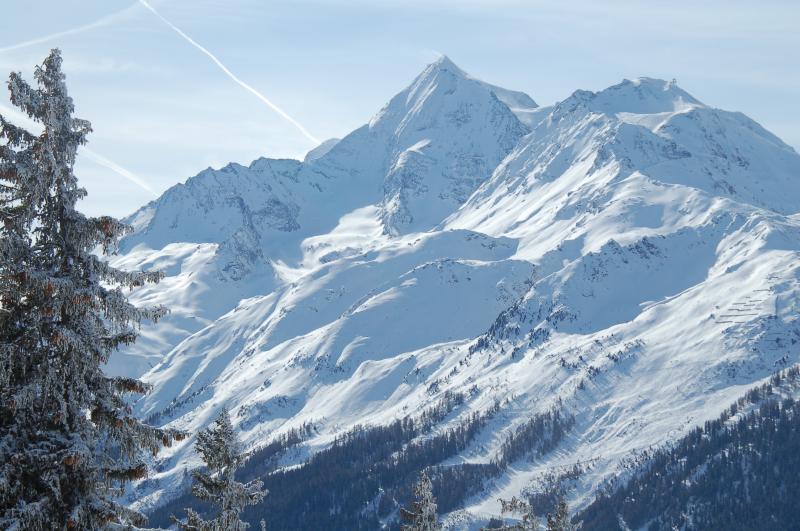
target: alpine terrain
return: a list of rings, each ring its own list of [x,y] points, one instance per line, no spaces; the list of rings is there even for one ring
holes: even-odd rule
[[[717,432],[760,406],[752,399],[731,413],[730,406],[776,373],[800,362],[800,155],[747,116],[706,106],[673,82],[646,78],[625,81],[596,93],[580,90],[550,107],[539,107],[530,96],[476,80],[444,57],[429,66],[362,127],[309,153],[304,161],[267,159],[204,170],[127,218],[134,229],[111,262],[115,268],[164,271],[164,281],[134,289],[133,303],[172,309],[156,326],[142,328],[142,340],[112,357],[108,370],[121,376],[140,377],[154,389],[134,405],[139,415],[155,425],[197,434],[227,409],[250,458],[240,472],[242,481],[262,480],[270,494],[243,514],[255,526],[264,514],[270,529],[395,529],[421,471],[427,469],[445,529],[478,529],[504,517],[500,501],[522,496],[549,513],[562,497],[585,528],[691,525],[697,493],[677,512],[685,521],[610,507],[618,488],[630,488],[648,467],[712,420]],[[153,476],[128,490],[127,502],[151,515],[151,525],[165,525],[189,503],[189,472],[201,464],[191,437],[158,454]],[[784,398],[796,397],[793,377],[770,388]],[[702,478],[712,453],[679,481]]]

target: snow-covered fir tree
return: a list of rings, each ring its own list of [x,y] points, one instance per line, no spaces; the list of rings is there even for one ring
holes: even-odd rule
[[[147,476],[142,451],[154,452],[183,436],[180,432],[148,427],[135,418],[122,395],[147,391],[146,385],[134,379],[106,377],[101,367],[118,346],[134,342],[141,320],[156,320],[166,312],[163,308],[141,309],[130,304],[121,289],[159,281],[161,274],[118,271],[93,253],[98,249],[111,254],[127,227],[112,217],[88,218],[75,209],[77,201],[86,195],[72,172],[77,150],[91,130],[90,123],[73,117],[73,103],[67,92],[60,51],[54,49],[35,71],[36,86],[29,85],[19,74],[13,73],[8,80],[12,103],[42,127],[37,135],[0,118],[0,360],[0,528],[26,530],[103,529],[112,524],[141,524],[145,518],[113,501],[126,482]]]
[[[267,495],[260,480],[255,480],[245,484],[235,481],[235,473],[244,461],[238,441],[227,410],[223,408],[211,426],[197,435],[196,449],[206,465],[206,471],[193,471],[195,482],[191,490],[195,497],[212,505],[218,511],[216,517],[205,519],[193,509],[187,509],[187,521],[180,521],[172,517],[180,529],[195,531],[238,531],[248,529],[250,524],[240,521],[239,515],[246,506],[257,504]],[[266,526],[262,519],[261,528],[265,530]]]
[[[441,529],[441,525],[438,521],[437,512],[437,507],[433,492],[432,483],[426,472],[423,471],[418,482],[414,485],[414,493],[415,499],[411,506],[411,510],[403,508],[400,512],[401,518],[407,523],[401,526],[403,531],[437,531]]]
[[[504,500],[500,500],[503,513],[517,514],[521,515],[522,520],[514,524],[504,526],[496,529],[504,531],[538,531],[540,528],[538,520],[531,505],[527,502],[515,496],[510,501]]]
[[[560,499],[557,505],[555,513],[551,514],[547,514],[547,531],[577,531],[579,527],[571,522],[567,504],[564,499]]]

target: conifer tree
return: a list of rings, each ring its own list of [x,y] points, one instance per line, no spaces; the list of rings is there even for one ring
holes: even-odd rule
[[[555,514],[547,514],[547,531],[575,531],[579,528],[571,522],[567,505],[565,500],[562,498],[558,502]]]
[[[522,521],[508,526],[501,527],[500,530],[505,531],[538,531],[540,527],[532,506],[527,502],[514,496],[510,501],[500,500],[503,513],[514,513],[522,515]]]
[[[438,531],[442,528],[438,521],[437,512],[437,506],[433,494],[432,483],[426,472],[423,471],[418,482],[414,487],[414,491],[415,501],[413,502],[410,510],[403,508],[400,512],[401,518],[408,523],[400,528],[404,531]]]
[[[207,520],[203,519],[200,514],[191,509],[187,509],[187,518],[185,522],[172,518],[180,529],[191,531],[241,531],[249,528],[249,524],[240,521],[239,515],[246,506],[257,504],[268,494],[262,489],[263,483],[258,479],[245,484],[236,481],[234,476],[237,469],[242,465],[244,460],[227,409],[223,408],[211,426],[197,435],[196,449],[206,465],[206,471],[193,471],[195,482],[191,490],[195,497],[212,505],[219,511],[214,518]],[[262,519],[261,524],[262,531],[266,526]]]
[[[0,118],[0,353],[0,529],[41,530],[69,529],[92,530],[115,524],[143,523],[144,517],[113,501],[126,482],[146,476],[147,470],[141,454],[144,449],[153,453],[183,436],[180,432],[149,427],[134,418],[123,394],[146,392],[148,387],[138,380],[105,376],[102,367],[116,347],[134,342],[141,320],[156,320],[164,314],[164,308],[140,309],[129,303],[122,289],[160,280],[159,273],[122,272],[94,254],[96,248],[111,254],[127,227],[112,217],[87,218],[76,209],[76,203],[86,195],[72,171],[77,151],[91,129],[89,122],[73,117],[73,102],[68,95],[60,52],[54,49],[35,71],[36,87],[30,85],[17,73],[11,74],[8,83],[12,103],[42,127],[37,135]]]

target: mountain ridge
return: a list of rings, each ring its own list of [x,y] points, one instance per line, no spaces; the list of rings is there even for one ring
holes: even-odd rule
[[[510,498],[554,471],[588,462],[567,493],[574,507],[585,507],[597,487],[619,472],[632,452],[671,441],[720,413],[723,407],[783,365],[799,362],[797,310],[800,222],[795,212],[800,199],[800,155],[747,117],[706,106],[671,82],[642,78],[597,92],[579,91],[547,108],[505,92],[508,102],[535,106],[515,111],[495,93],[505,90],[474,80],[445,57],[427,68],[366,124],[308,162],[268,160],[207,171],[130,217],[137,231],[125,241],[116,265],[167,269],[164,286],[135,292],[133,297],[177,307],[170,321],[145,334],[142,349],[119,360],[143,357],[153,366],[144,374],[155,390],[136,405],[139,412],[162,423],[196,432],[227,404],[248,448],[302,426],[314,426],[313,432],[281,466],[295,467],[357,425],[381,426],[407,416],[448,393],[467,393],[463,403],[424,437],[442,433],[473,415],[498,409],[467,446],[439,466],[492,464],[505,439],[531,419],[557,408],[575,421],[556,448],[509,463],[447,517],[452,529],[476,529],[499,511],[497,497]],[[159,464],[155,479],[139,486],[129,499],[139,507],[153,508],[183,489],[182,470],[197,463],[188,443],[175,448]],[[140,354],[157,345],[169,348],[163,359]]]

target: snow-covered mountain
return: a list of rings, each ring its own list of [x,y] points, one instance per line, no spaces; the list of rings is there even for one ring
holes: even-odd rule
[[[164,269],[166,281],[132,294],[140,302],[167,304],[174,312],[156,327],[145,328],[143,341],[111,362],[113,371],[141,374],[156,387],[136,407],[150,420],[196,431],[227,405],[248,448],[262,447],[269,439],[305,424],[314,426],[299,450],[283,458],[282,466],[296,466],[356,425],[380,425],[416,415],[448,393],[462,392],[466,398],[420,437],[443,433],[476,412],[494,411],[467,447],[438,465],[494,462],[505,440],[528,420],[555,408],[574,420],[556,446],[507,463],[448,516],[452,529],[468,529],[499,513],[498,499],[537,489],[565,470],[581,470],[569,483],[572,507],[584,507],[607,478],[623,473],[629,457],[651,446],[665,444],[717,415],[745,390],[783,366],[800,361],[800,325],[797,321],[800,233],[800,155],[746,116],[706,106],[671,82],[642,78],[595,93],[580,90],[553,106],[541,108],[528,96],[475,80],[444,57],[428,67],[364,126],[313,151],[304,161],[260,159],[246,167],[236,164],[203,171],[129,217],[136,231],[125,239],[115,266]],[[185,468],[198,464],[189,440],[165,455],[156,474],[133,494],[139,507],[153,507],[182,488]]]
[[[319,266],[345,256],[356,256],[385,236],[430,229],[461,205],[529,130],[514,113],[524,117],[537,106],[527,95],[493,86],[471,78],[444,56],[424,70],[409,88],[397,95],[367,124],[339,141],[329,141],[312,151],[305,161],[260,159],[245,167],[233,163],[219,170],[208,169],[169,190],[126,220],[136,229],[123,243],[121,267],[159,267],[169,274],[164,284],[141,293],[142,300],[165,303],[172,308],[172,315],[157,331],[146,330],[137,348],[112,361],[111,372],[141,371],[159,361],[161,353],[215,320],[247,296],[267,294]],[[367,227],[341,226],[344,217],[368,206],[378,215],[380,235],[361,231],[372,229],[372,211],[366,217]]]

